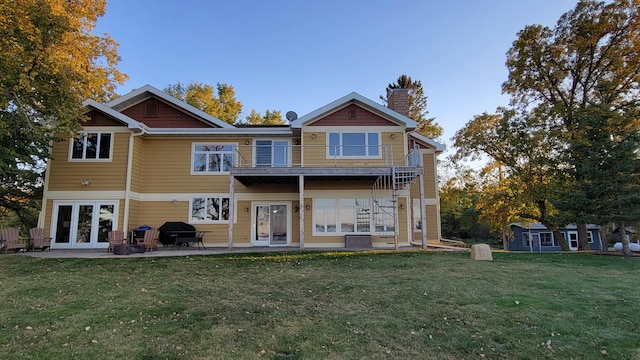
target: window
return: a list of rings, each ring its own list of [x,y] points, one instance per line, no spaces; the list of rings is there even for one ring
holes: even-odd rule
[[[382,198],[378,200],[377,205],[379,208],[375,217],[374,221],[375,231],[378,232],[392,232],[396,230],[394,225],[395,221],[392,208],[394,207],[394,203],[392,198]]]
[[[111,153],[111,149],[112,133],[107,133],[96,132],[94,133],[82,133],[80,137],[72,140],[71,159],[80,160],[106,160],[110,159]]]
[[[316,199],[314,202],[314,213],[315,233],[336,233],[337,230],[336,225],[336,199]]]
[[[539,234],[540,238],[540,245],[543,246],[555,246],[553,239],[553,236],[551,232],[542,232]]]
[[[234,165],[234,145],[226,144],[194,144],[193,148],[192,167],[192,173],[221,173],[228,172],[230,167]]]
[[[522,243],[524,247],[530,247],[529,233],[522,233]]]
[[[342,233],[370,233],[370,200],[367,198],[344,198],[340,200],[340,229]]]
[[[422,230],[420,206],[420,202],[419,199],[414,199],[413,202],[413,231],[416,232],[421,232]]]
[[[256,159],[255,164],[259,167],[285,167],[289,165],[289,141],[260,140],[256,140]]]
[[[380,151],[379,147],[380,143],[380,133],[329,133],[329,138],[328,157],[376,157],[380,156]]]
[[[229,215],[229,197],[194,197],[191,202],[191,211],[190,222],[224,222],[228,221]]]
[[[588,243],[592,243],[594,242],[593,238],[592,231],[587,231],[587,235]]]

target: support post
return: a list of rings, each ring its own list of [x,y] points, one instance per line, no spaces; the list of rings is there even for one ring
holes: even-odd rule
[[[426,217],[425,210],[426,206],[425,202],[424,177],[424,170],[419,178],[420,206],[421,231],[422,243],[422,248],[426,250],[427,248],[427,240]]]
[[[304,249],[305,226],[304,215],[305,210],[304,197],[304,176],[300,174],[299,179],[299,219],[300,235],[299,233],[300,239],[299,238],[300,245],[300,250]]]
[[[229,190],[229,210],[228,243],[228,249],[231,250],[233,249],[233,226],[234,222],[235,202],[234,185],[235,181],[235,177],[232,175],[230,175]]]

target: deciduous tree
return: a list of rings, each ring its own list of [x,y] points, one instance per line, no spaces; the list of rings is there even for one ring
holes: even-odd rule
[[[212,85],[195,82],[190,82],[187,86],[178,81],[177,83],[166,86],[163,91],[174,97],[183,101],[221,120],[230,124],[235,124],[239,119],[240,114],[242,110],[242,103],[235,98],[235,92],[232,85],[228,85],[223,83],[217,83],[215,89]]]
[[[115,96],[114,89],[128,78],[115,67],[120,59],[117,53],[117,43],[107,35],[97,36],[92,34],[98,18],[105,14],[105,1],[25,0],[0,1],[0,92],[0,207],[11,210],[19,214],[39,197],[45,159],[49,156],[49,143],[61,137],[72,136],[79,127],[83,117],[82,101],[89,98],[104,102]]]
[[[264,117],[258,112],[254,109],[252,109],[251,113],[245,118],[246,122],[253,125],[281,125],[286,123],[282,118],[280,110],[272,110],[266,109]]]

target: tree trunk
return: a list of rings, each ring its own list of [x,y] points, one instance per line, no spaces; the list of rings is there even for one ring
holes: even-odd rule
[[[620,222],[619,225],[621,244],[622,242],[622,251],[625,256],[630,256],[631,254],[630,248],[629,245],[629,237],[627,234],[624,222]]]
[[[607,242],[605,238],[605,234],[602,228],[602,224],[598,229],[599,239],[600,237],[601,251],[604,252],[608,252],[608,247]]]
[[[563,233],[558,230],[553,230],[553,235],[554,237],[558,242],[563,251],[570,251],[568,244],[565,238]]]
[[[590,248],[587,236],[587,224],[582,222],[578,222],[577,225],[578,237],[579,247],[578,245],[578,250],[590,250]]]

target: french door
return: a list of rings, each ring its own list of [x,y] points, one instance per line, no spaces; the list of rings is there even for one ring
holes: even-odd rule
[[[106,248],[108,245],[108,232],[116,228],[117,202],[56,202],[54,206],[52,224],[52,248],[64,249],[67,248]]]
[[[288,204],[255,204],[253,210],[253,242],[254,246],[285,246],[289,244],[290,223],[288,213]]]

